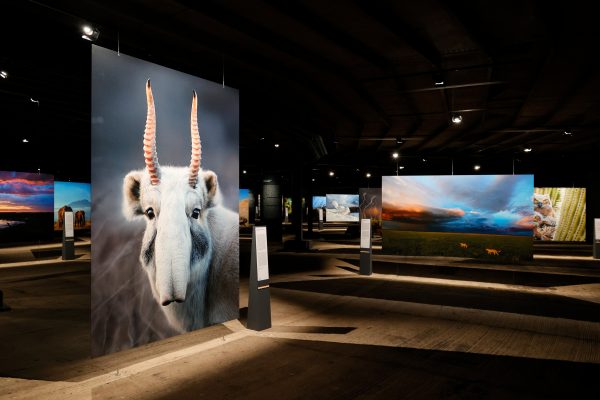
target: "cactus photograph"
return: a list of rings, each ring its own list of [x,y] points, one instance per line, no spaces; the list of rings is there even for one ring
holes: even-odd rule
[[[534,225],[533,234],[535,240],[548,241],[582,242],[586,240],[586,188],[536,188],[533,199],[534,207]]]

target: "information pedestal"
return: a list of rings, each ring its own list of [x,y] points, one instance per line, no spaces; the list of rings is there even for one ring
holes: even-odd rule
[[[247,324],[247,328],[257,331],[267,329],[271,327],[271,317],[268,261],[267,227],[253,227],[249,289],[248,317]]]
[[[360,275],[372,275],[372,251],[371,228],[371,219],[361,219],[361,225],[360,248]]]
[[[318,227],[319,231],[323,230],[323,210],[324,209],[320,208],[318,210]]]
[[[63,236],[62,259],[65,260],[70,260],[75,259],[75,251],[74,240],[75,242],[74,233],[74,216],[72,211],[65,211],[64,216]]]

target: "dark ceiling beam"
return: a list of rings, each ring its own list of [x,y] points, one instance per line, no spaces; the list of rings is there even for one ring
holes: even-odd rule
[[[460,2],[449,2],[441,0],[438,0],[438,6],[442,9],[458,23],[472,42],[476,44],[482,54],[483,54],[490,60],[494,60],[497,58],[494,53],[492,44],[488,34],[479,28],[474,21],[480,21],[480,19],[467,15],[469,10],[478,4],[464,3],[466,4],[457,4]]]
[[[289,17],[295,19],[298,23],[303,25],[320,35],[325,40],[334,42],[335,45],[342,48],[359,57],[365,61],[378,68],[392,80],[399,94],[407,92],[404,83],[398,78],[395,66],[386,56],[379,53],[355,38],[355,37],[341,30],[335,28],[331,22],[317,15],[301,2],[295,1],[288,1],[284,2],[273,0],[264,0],[275,9]],[[408,108],[414,112],[415,119],[420,120],[413,99],[405,96]],[[389,132],[392,127],[387,122],[385,132]]]
[[[401,17],[396,14],[393,9],[383,2],[379,1],[360,0],[356,3],[362,10],[379,24],[413,49],[432,65],[435,70],[439,70],[442,66],[442,57],[438,49],[428,39],[406,25],[402,21]]]
[[[178,3],[186,6],[190,11],[202,14],[243,34],[295,59],[300,64],[305,64],[307,70],[318,68],[324,72],[320,82],[314,81],[313,85],[322,85],[326,81],[332,82],[339,80],[357,94],[360,99],[373,110],[383,123],[389,126],[389,119],[377,101],[345,71],[343,67],[326,59],[320,54],[299,45],[279,35],[275,35],[262,25],[257,24],[241,15],[234,10],[223,7],[217,2],[206,1],[201,3],[189,0],[183,0]]]
[[[440,122],[436,128],[427,133],[427,138],[420,143],[412,149],[411,149],[413,154],[418,154],[423,151],[424,148],[428,147],[432,140],[442,134],[451,127],[448,121],[446,120]]]
[[[565,93],[557,94],[558,100],[552,108],[543,115],[527,124],[530,128],[543,128],[570,102],[586,85],[594,76],[596,72],[595,63],[589,63],[580,74],[576,80]],[[522,136],[527,133],[518,134],[500,143],[503,145],[509,145],[521,142],[523,140]],[[541,139],[555,133],[549,132],[537,137]],[[528,127],[520,127],[525,129]],[[532,131],[530,130],[526,132],[528,133]]]
[[[111,27],[113,32],[119,32],[119,26],[132,27],[144,26],[143,34],[138,33],[135,29],[130,32],[121,31],[121,48],[128,44],[135,49],[149,50],[165,57],[160,51],[159,45],[148,48],[149,44],[156,43],[156,39],[165,43],[176,43],[187,49],[185,55],[193,54],[202,49],[215,54],[219,60],[225,55],[240,71],[244,71],[244,84],[254,88],[253,90],[266,92],[272,85],[271,98],[285,101],[287,97],[281,98],[282,87],[292,90],[302,98],[306,98],[305,104],[319,103],[323,106],[332,108],[338,114],[355,126],[360,122],[354,113],[341,104],[338,98],[330,94],[307,77],[298,74],[294,71],[288,71],[286,66],[274,64],[272,59],[249,51],[239,44],[228,41],[211,32],[199,33],[195,26],[189,26],[171,15],[152,9],[146,9],[146,14],[129,12],[107,6],[103,3],[95,1],[73,3],[74,12],[92,12],[105,27]],[[183,62],[190,66],[198,64],[187,55],[185,59],[174,59],[174,64],[178,66]],[[177,32],[167,28],[170,26],[178,26]],[[226,54],[219,49],[228,49]],[[193,39],[201,36],[202,40]],[[293,81],[290,76],[296,77]]]
[[[482,132],[484,127],[487,113],[487,106],[490,100],[492,92],[491,88],[488,85],[486,94],[483,99],[479,109],[483,111],[480,114],[480,120],[478,124],[472,124],[465,129],[459,131],[455,134],[448,137],[437,146],[443,148],[450,144],[451,142],[459,140],[477,130]],[[488,68],[488,73],[487,78],[491,83],[493,72],[491,64]],[[464,153],[470,150],[470,146],[462,146],[459,150],[460,153]],[[453,112],[459,112],[454,110],[450,110]]]

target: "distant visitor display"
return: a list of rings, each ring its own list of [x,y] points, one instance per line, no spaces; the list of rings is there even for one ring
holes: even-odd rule
[[[356,194],[326,194],[326,218],[328,222],[359,222],[359,196]]]
[[[533,208],[531,204],[533,193],[533,175],[490,175],[454,176],[386,176],[382,178],[383,249],[386,253],[409,255],[452,256],[501,260],[507,262],[515,262],[532,259]]]
[[[49,238],[52,234],[52,219],[54,195],[54,179],[52,175],[34,173],[7,171],[0,171],[0,242],[25,242]]]
[[[74,229],[91,229],[91,185],[88,183],[70,182],[56,181],[54,195],[54,230],[62,230],[64,227],[64,212],[67,206],[72,209],[74,218]]]
[[[315,209],[322,208],[326,206],[326,196],[313,196],[312,199],[312,208]]]
[[[534,214],[534,224],[533,235],[535,240],[554,241],[586,241],[586,188],[535,188],[535,193],[533,198]]]
[[[251,222],[250,218],[251,214],[251,209],[254,205],[254,195],[250,189],[240,189],[239,194],[239,225],[245,227],[250,226]]]
[[[285,197],[283,198],[284,216],[291,216],[292,212],[292,198],[290,197]]]

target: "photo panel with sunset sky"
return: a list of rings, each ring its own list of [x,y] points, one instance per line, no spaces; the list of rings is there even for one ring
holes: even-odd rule
[[[0,244],[8,242],[26,242],[46,239],[52,236],[52,216],[54,197],[54,176],[45,174],[8,171],[0,171]]]
[[[455,175],[451,176],[382,176],[383,251],[390,254],[479,258],[509,262],[517,262],[532,259],[532,243],[533,216],[532,197],[534,192],[533,175],[482,175],[464,176]]]

